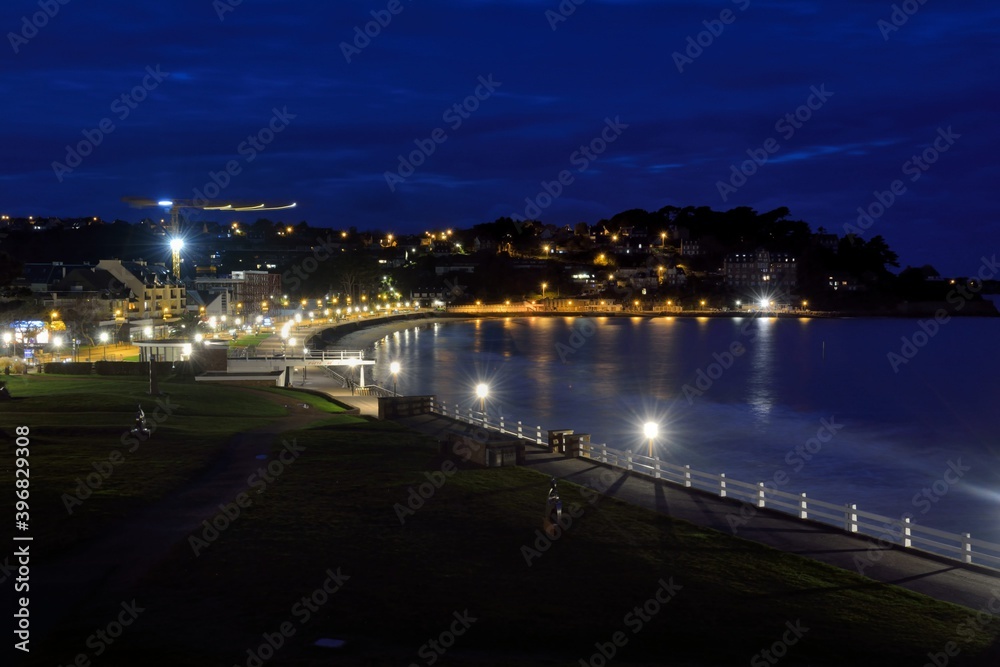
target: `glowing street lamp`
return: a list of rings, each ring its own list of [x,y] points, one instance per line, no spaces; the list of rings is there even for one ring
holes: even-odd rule
[[[107,359],[106,352],[107,344],[109,337],[107,332],[102,332],[99,334],[99,338],[103,345],[103,359],[105,360]]]
[[[488,395],[489,391],[488,386],[484,383],[479,383],[476,387],[476,394],[480,399],[480,411],[483,412],[485,411],[485,400]]]
[[[544,301],[545,297],[545,291],[547,287],[547,283],[542,281],[541,285],[542,289],[542,298]]]
[[[400,370],[400,363],[396,361],[392,361],[390,365],[390,371],[393,377],[393,393],[396,394],[397,382],[397,376]]]
[[[645,437],[649,439],[649,457],[653,459],[653,447],[654,441],[658,434],[658,424],[654,422],[645,422],[643,429]]]

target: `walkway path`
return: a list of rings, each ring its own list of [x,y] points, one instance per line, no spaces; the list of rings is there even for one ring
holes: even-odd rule
[[[921,554],[911,550],[878,547],[874,538],[851,534],[815,522],[800,520],[772,510],[756,508],[738,501],[624,472],[586,459],[569,459],[529,444],[526,448],[526,465],[548,475],[592,488],[623,501],[699,525],[762,543],[787,552],[801,555],[865,575],[879,581],[898,585],[938,599],[960,604],[978,611],[994,600],[1000,600],[1000,574]],[[423,415],[397,421],[433,437],[450,430],[463,430],[469,426],[439,415]]]

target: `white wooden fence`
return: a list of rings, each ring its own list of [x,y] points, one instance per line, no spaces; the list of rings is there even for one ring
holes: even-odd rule
[[[707,473],[628,451],[616,450],[604,444],[581,444],[581,456],[621,469],[647,475],[653,478],[743,501],[755,507],[772,509],[803,519],[807,519],[838,527],[850,532],[871,536],[874,549],[895,544],[968,563],[1000,570],[1000,544],[974,538],[968,533],[952,533],[912,523],[907,517],[895,518],[859,510],[856,504],[836,504],[808,498],[804,492],[798,495],[767,487],[762,481],[755,484],[732,479],[723,474]],[[526,440],[538,445],[547,444],[547,437],[543,441],[541,426],[525,427],[521,421],[512,422],[501,416],[491,416],[482,412],[465,409],[434,399],[431,409],[438,414]]]

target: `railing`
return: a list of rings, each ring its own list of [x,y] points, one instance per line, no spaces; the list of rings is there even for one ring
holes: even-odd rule
[[[259,359],[268,360],[281,359],[291,361],[348,361],[355,360],[360,363],[375,364],[374,360],[366,360],[364,350],[312,350],[306,353],[299,351],[289,350],[284,353],[279,353],[261,356],[250,356],[245,348],[230,348],[228,358],[233,359]]]
[[[812,520],[851,532],[873,537],[872,547],[878,549],[892,543],[967,563],[1000,570],[1000,544],[974,538],[968,533],[952,533],[912,523],[908,517],[895,518],[857,509],[857,504],[835,504],[808,498],[805,493],[794,494],[767,487],[762,481],[755,484],[732,479],[723,474],[708,473],[628,451],[616,450],[604,444],[580,443],[581,456],[624,470],[646,475],[656,479],[746,502],[755,507],[775,510],[803,519]],[[456,403],[449,408],[445,402],[433,399],[431,411],[463,422],[494,430],[543,445],[541,426],[525,428],[521,421],[512,422],[501,416],[491,417],[484,412],[462,409]]]

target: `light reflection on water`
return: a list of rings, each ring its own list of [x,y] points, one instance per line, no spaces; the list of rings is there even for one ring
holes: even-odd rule
[[[478,410],[473,388],[479,381],[490,384],[489,411],[532,427],[572,428],[618,448],[646,448],[640,425],[653,417],[662,425],[658,449],[673,462],[751,482],[769,480],[780,470],[790,477],[785,490],[896,516],[912,511],[919,522],[1000,542],[1000,447],[994,418],[1000,362],[994,351],[998,321],[983,319],[953,320],[909,363],[894,373],[885,356],[916,328],[915,320],[900,319],[644,318],[588,318],[584,328],[579,318],[533,317],[432,324],[385,338],[376,349],[376,377],[385,383],[390,359],[402,362],[398,390],[411,394],[430,394]],[[959,459],[974,469],[923,515],[913,497],[942,476],[951,460]],[[824,418],[845,426],[797,472],[787,462],[790,452],[815,435]],[[746,350],[725,369],[713,369],[736,342]]]

